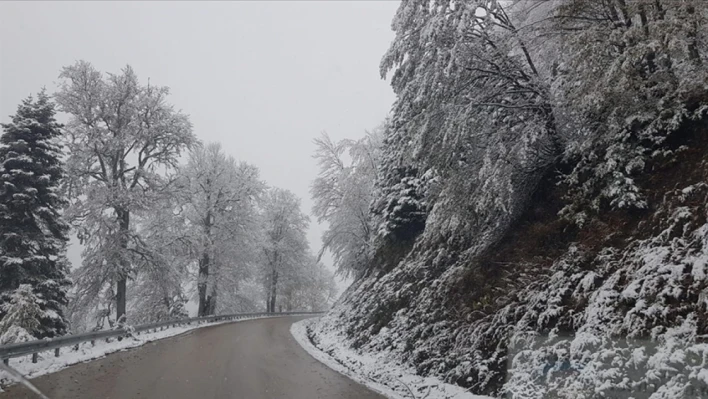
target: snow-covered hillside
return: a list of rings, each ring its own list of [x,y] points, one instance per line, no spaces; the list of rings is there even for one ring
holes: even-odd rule
[[[447,266],[441,262],[448,248],[431,248],[426,252],[413,252],[389,273],[368,276],[357,281],[331,313],[313,327],[314,335],[328,335],[333,329],[351,337],[349,342],[364,353],[381,354],[416,367],[420,375],[434,375],[484,394],[509,393],[521,398],[571,397],[591,398],[602,392],[610,397],[629,392],[644,392],[642,397],[676,398],[701,389],[708,393],[708,277],[708,166],[702,158],[705,143],[686,154],[687,163],[677,163],[647,180],[665,179],[649,196],[657,205],[650,213],[632,214],[616,213],[598,218],[588,229],[570,233],[541,220],[520,223],[520,231],[491,249],[486,256],[472,255],[459,257]],[[528,238],[542,227],[549,227],[542,233],[556,236],[566,234],[566,238],[533,248],[526,242],[545,237]],[[505,269],[499,278],[482,268],[515,258],[514,270]],[[529,251],[513,254],[512,246],[520,246]],[[437,261],[441,272],[430,271]],[[704,127],[697,135],[708,132]]]
[[[542,3],[522,1],[420,1],[403,2],[392,24],[397,36],[382,63],[382,73],[393,71],[392,84],[398,96],[378,155],[370,224],[372,238],[361,252],[367,254],[367,267],[355,271],[358,277],[332,312],[312,328],[313,339],[335,332],[349,338],[346,344],[359,353],[378,356],[413,367],[420,376],[435,376],[479,394],[517,398],[675,398],[708,395],[708,208],[708,165],[704,154],[708,148],[707,7],[701,2],[568,0]]]

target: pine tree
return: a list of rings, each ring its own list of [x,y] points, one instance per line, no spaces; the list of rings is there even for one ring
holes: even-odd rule
[[[30,97],[23,101],[10,123],[1,125],[5,133],[0,137],[0,305],[0,323],[7,314],[8,305],[22,286],[31,286],[32,293],[24,298],[36,298],[40,311],[36,324],[25,320],[23,325],[36,326],[28,333],[37,338],[51,337],[64,334],[68,327],[61,308],[67,304],[67,288],[70,284],[67,275],[67,264],[65,252],[69,227],[63,220],[60,210],[65,203],[58,193],[58,185],[63,176],[63,166],[60,160],[61,148],[57,142],[62,126],[56,122],[54,105],[43,90],[35,101]]]
[[[3,303],[0,307],[4,313],[4,317],[0,322],[0,345],[31,341],[36,337],[30,332],[37,331],[41,326],[39,320],[42,316],[42,311],[39,305],[40,300],[34,293],[32,287],[28,284],[23,284],[10,294],[9,301]]]

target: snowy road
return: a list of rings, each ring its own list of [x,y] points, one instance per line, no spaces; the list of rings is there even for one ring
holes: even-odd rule
[[[303,317],[282,317],[249,321],[198,329],[184,335],[149,343],[141,347],[109,355],[105,358],[73,366],[59,372],[34,379],[34,383],[52,399],[144,398],[197,399],[227,398],[250,399],[272,399],[279,398],[302,399],[333,398],[369,399],[382,397],[321,364],[302,349],[289,333],[290,325]],[[35,398],[26,388],[14,385],[0,395],[0,399],[21,398]]]

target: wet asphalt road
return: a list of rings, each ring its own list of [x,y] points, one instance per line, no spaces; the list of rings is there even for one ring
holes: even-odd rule
[[[123,352],[113,353],[104,358],[72,366],[59,372],[32,379],[33,383],[52,399],[147,398],[192,399],[272,399],[279,398],[302,399],[337,398],[348,399],[377,399],[384,398],[330,369],[307,354],[289,333],[290,325],[303,317],[281,317],[242,322],[198,329],[183,335],[154,342]],[[0,395],[0,399],[34,398],[33,394],[20,385],[13,385]]]

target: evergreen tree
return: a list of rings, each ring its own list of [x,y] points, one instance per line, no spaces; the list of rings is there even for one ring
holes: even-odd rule
[[[67,304],[67,287],[71,284],[67,277],[67,264],[65,252],[69,227],[63,220],[60,210],[65,203],[58,193],[59,183],[63,176],[63,167],[60,160],[61,148],[57,142],[62,126],[56,122],[54,105],[43,90],[36,101],[31,97],[23,101],[10,123],[1,125],[5,133],[0,137],[0,305],[0,323],[6,315],[11,298],[19,297],[15,291],[24,286],[31,286],[32,295],[22,295],[26,298],[35,298],[41,312],[37,314],[37,324],[24,320],[23,325],[36,326],[28,333],[37,338],[51,337],[64,334],[68,327],[61,308]]]
[[[2,303],[0,307],[4,313],[4,317],[0,322],[0,345],[31,341],[35,339],[34,335],[30,332],[37,331],[41,326],[39,320],[42,316],[43,311],[39,306],[40,299],[33,292],[32,287],[28,284],[22,284],[18,289],[13,290],[7,302]]]

